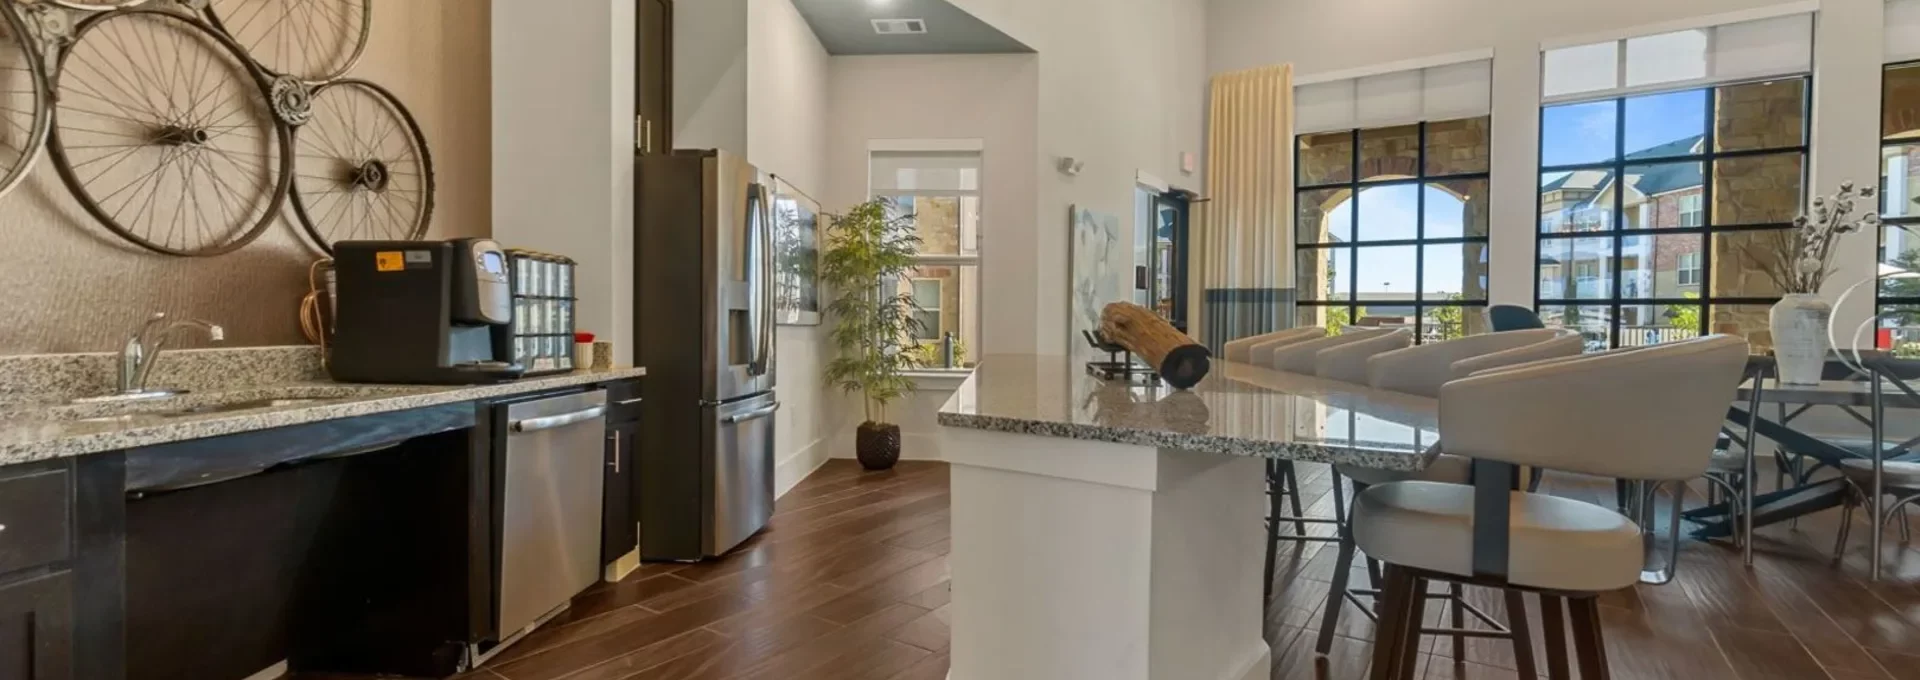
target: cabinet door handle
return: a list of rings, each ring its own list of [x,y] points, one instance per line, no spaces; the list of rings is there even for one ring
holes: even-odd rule
[[[624,406],[638,404],[644,400],[641,396],[633,398],[615,401],[616,405]]]
[[[651,135],[651,120],[647,120],[643,119],[643,124],[645,144],[645,152],[650,154],[654,152]]]
[[[612,460],[610,464],[613,469],[613,473],[617,475],[621,473],[621,444],[622,440],[619,431],[608,433],[613,443],[613,451]]]

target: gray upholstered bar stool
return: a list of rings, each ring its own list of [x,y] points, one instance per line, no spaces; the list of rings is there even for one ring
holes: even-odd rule
[[[1374,680],[1413,679],[1428,582],[1466,583],[1540,595],[1550,678],[1569,678],[1564,609],[1571,609],[1574,655],[1584,680],[1609,677],[1596,600],[1598,594],[1641,583],[1646,556],[1640,527],[1613,509],[1577,500],[1512,490],[1516,465],[1663,483],[1693,479],[1702,473],[1746,365],[1748,348],[1744,340],[1717,335],[1676,343],[1494,369],[1445,384],[1440,391],[1440,428],[1446,451],[1474,459],[1473,485],[1404,480],[1376,485],[1357,495],[1350,529],[1359,549],[1387,564],[1372,666]],[[1536,676],[1534,667],[1522,667],[1522,677]]]
[[[1229,361],[1244,363],[1253,363],[1264,366],[1270,365],[1270,354],[1272,350],[1286,344],[1326,336],[1325,327],[1310,326],[1283,330],[1231,341],[1224,345],[1222,356]]]
[[[1574,356],[1583,352],[1583,340],[1576,331],[1541,329],[1484,334],[1372,355],[1360,380],[1375,388],[1437,398],[1444,383],[1483,370],[1541,360]],[[1329,653],[1340,614],[1349,600],[1366,616],[1373,617],[1372,605],[1359,598],[1377,595],[1379,572],[1376,560],[1368,557],[1369,589],[1348,588],[1355,548],[1350,534],[1343,527],[1334,577],[1316,646],[1317,654]],[[1441,453],[1425,469],[1417,472],[1392,471],[1343,464],[1335,467],[1337,487],[1340,475],[1352,480],[1356,495],[1373,484],[1414,480],[1468,483],[1471,462],[1463,457]],[[1453,656],[1456,661],[1464,659],[1464,637],[1510,637],[1510,630],[1464,600],[1461,587],[1454,583],[1449,590],[1451,620],[1449,628],[1429,629],[1425,633],[1450,635],[1453,641]],[[1490,629],[1468,631],[1465,618],[1470,614]],[[1516,596],[1507,598],[1509,612],[1524,612]],[[1531,654],[1530,647],[1515,653]]]
[[[1265,557],[1263,595],[1270,596],[1276,564],[1279,541],[1312,542],[1333,542],[1339,540],[1337,536],[1312,536],[1307,533],[1307,524],[1343,524],[1346,503],[1336,478],[1335,491],[1336,519],[1305,517],[1297,473],[1292,460],[1269,459],[1266,464],[1267,486],[1269,505],[1266,521],[1267,540]],[[1366,346],[1377,352],[1393,346],[1404,346],[1411,342],[1411,331],[1399,329],[1359,330],[1349,328],[1346,334],[1325,337],[1323,328],[1312,327],[1322,333],[1319,337],[1306,332],[1299,336],[1254,346],[1250,353],[1257,359],[1267,352],[1277,362],[1284,362],[1296,372],[1311,375],[1316,373],[1317,359],[1323,352],[1360,343],[1378,343]],[[1293,536],[1280,536],[1280,526],[1291,523],[1294,528]]]
[[[1414,338],[1412,329],[1400,328],[1388,333],[1369,336],[1318,351],[1314,357],[1314,374],[1320,377],[1356,384],[1366,384],[1369,361],[1377,355],[1411,348]]]

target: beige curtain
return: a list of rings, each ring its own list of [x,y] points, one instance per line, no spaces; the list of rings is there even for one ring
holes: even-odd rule
[[[1200,205],[1196,245],[1199,292],[1199,324],[1190,324],[1201,341],[1217,350],[1228,340],[1282,328],[1291,312],[1293,139],[1292,65],[1286,64],[1220,74],[1211,79],[1206,203]]]

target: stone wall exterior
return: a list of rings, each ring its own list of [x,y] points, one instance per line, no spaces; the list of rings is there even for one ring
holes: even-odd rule
[[[1427,126],[1427,142],[1426,175],[1431,176],[1453,175],[1488,172],[1490,168],[1490,117],[1483,116],[1475,118],[1430,122]]]
[[[1803,154],[1796,152],[1724,158],[1715,162],[1713,203],[1710,219],[1715,226],[1790,223],[1801,210],[1803,190]]]
[[[1714,89],[1716,99],[1715,144],[1718,151],[1728,151],[1794,147],[1803,143],[1806,126],[1806,105],[1805,80],[1795,78],[1724,86]]]

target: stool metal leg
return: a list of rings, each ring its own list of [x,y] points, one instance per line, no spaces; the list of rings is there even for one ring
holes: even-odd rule
[[[1458,583],[1449,583],[1451,625],[1457,630],[1464,630],[1467,626],[1464,596],[1464,588]],[[1456,663],[1464,662],[1464,652],[1465,636],[1457,632],[1451,636],[1452,650],[1452,657]]]
[[[1608,680],[1610,677],[1596,597],[1579,597],[1568,600],[1576,655],[1582,680]]]
[[[1874,524],[1870,545],[1871,560],[1870,579],[1878,582],[1881,573],[1883,553],[1883,521],[1885,516],[1884,503],[1884,489],[1882,448],[1884,440],[1884,412],[1883,389],[1879,373],[1877,369],[1870,371],[1871,409],[1872,420],[1870,445],[1872,452],[1872,487],[1870,491],[1871,514]]]
[[[1505,595],[1508,611],[1509,627],[1513,635],[1514,654],[1518,673],[1522,679],[1533,680],[1538,679],[1538,672],[1536,668],[1530,631],[1531,626],[1526,613],[1524,594],[1516,590],[1506,590]]]
[[[1406,628],[1418,628],[1419,620],[1410,618],[1414,602],[1423,601],[1424,597],[1414,591],[1415,581],[1413,575],[1403,568],[1389,566],[1386,571],[1384,588],[1378,606],[1378,624],[1375,633],[1371,677],[1375,680],[1401,680],[1402,647],[1407,645]]]
[[[1317,639],[1315,649],[1317,654],[1324,655],[1330,653],[1331,646],[1340,615],[1346,604],[1353,559],[1356,549],[1350,534],[1350,527],[1342,526],[1340,530],[1343,540],[1336,546],[1338,550],[1334,575]]]
[[[1543,625],[1542,631],[1547,655],[1548,676],[1554,680],[1570,680],[1566,644],[1566,620],[1563,613],[1562,598],[1552,595],[1540,594]]]
[[[1290,461],[1282,461],[1281,466],[1283,476],[1285,480],[1286,495],[1294,522],[1297,536],[1306,536],[1306,522],[1298,518],[1304,517],[1300,495],[1300,487],[1295,465]]]
[[[1765,373],[1756,371],[1747,410],[1748,418],[1744,448],[1743,464],[1739,503],[1740,511],[1739,531],[1744,565],[1750,568],[1753,564],[1753,500],[1755,496],[1756,469],[1757,425],[1761,405]]]

